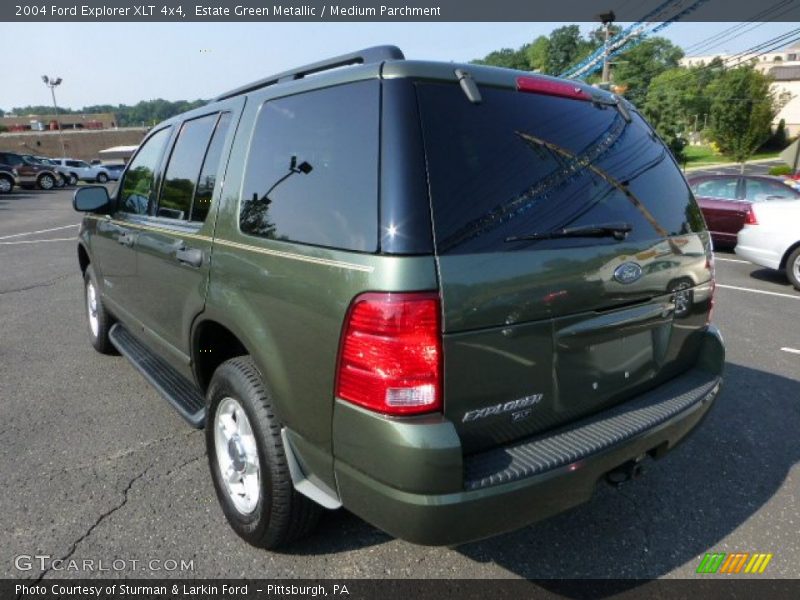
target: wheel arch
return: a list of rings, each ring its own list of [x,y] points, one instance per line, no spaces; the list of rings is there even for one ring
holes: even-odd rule
[[[191,337],[191,351],[192,367],[196,381],[202,391],[206,391],[214,372],[218,366],[227,360],[236,356],[247,355],[253,356],[249,346],[240,333],[236,333],[232,328],[212,318],[199,318],[193,325]]]
[[[86,270],[91,262],[88,251],[87,250],[83,243],[79,243],[77,249],[78,259],[80,268],[82,274],[85,274]]]
[[[794,243],[794,244],[790,245],[784,253],[782,257],[779,265],[780,269],[785,269],[789,257],[796,249],[800,248],[800,239]]]

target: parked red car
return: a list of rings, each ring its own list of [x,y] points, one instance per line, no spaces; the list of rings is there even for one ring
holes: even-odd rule
[[[776,199],[800,199],[800,192],[786,185],[779,179],[767,176],[735,175],[705,175],[687,178],[702,211],[713,240],[717,246],[735,246],[738,232],[742,229],[745,223],[753,223],[755,218],[750,206],[754,203]]]

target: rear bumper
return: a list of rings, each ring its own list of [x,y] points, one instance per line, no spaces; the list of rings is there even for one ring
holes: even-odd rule
[[[748,261],[757,265],[773,269],[780,269],[780,263],[783,255],[779,248],[775,248],[776,245],[774,233],[753,227],[746,227],[739,233],[735,253]]]
[[[371,523],[395,536],[415,543],[433,545],[455,545],[513,530],[589,501],[598,482],[605,474],[628,461],[646,454],[659,458],[692,431],[709,410],[720,388],[724,351],[721,338],[715,328],[709,328],[697,368],[625,404],[548,435],[465,459],[458,474],[460,491],[448,493],[419,493],[412,490],[414,485],[424,482],[424,470],[435,470],[452,458],[440,446],[426,463],[422,449],[417,455],[407,452],[401,460],[417,459],[407,469],[416,468],[419,478],[403,480],[404,486],[391,485],[337,458],[335,468],[340,497],[345,507]],[[394,465],[387,465],[386,473],[398,473]],[[438,445],[448,438],[439,431]]]

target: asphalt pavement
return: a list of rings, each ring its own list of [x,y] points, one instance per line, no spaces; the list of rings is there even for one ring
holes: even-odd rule
[[[90,347],[87,337],[75,240],[79,215],[72,211],[69,191],[15,193],[0,197],[0,500],[0,577],[178,577],[463,578],[692,577],[705,552],[773,552],[767,573],[772,577],[800,577],[800,481],[798,431],[800,421],[800,296],[781,275],[738,260],[732,253],[717,253],[718,292],[714,319],[726,338],[728,353],[724,389],[707,419],[691,438],[662,460],[649,463],[646,476],[616,489],[601,483],[591,503],[516,532],[454,548],[421,547],[391,538],[342,509],[325,515],[316,533],[285,552],[270,552],[248,546],[229,529],[215,497],[206,462],[203,433],[191,429],[122,357],[101,356]],[[49,559],[26,559],[34,555],[68,560],[55,569]]]

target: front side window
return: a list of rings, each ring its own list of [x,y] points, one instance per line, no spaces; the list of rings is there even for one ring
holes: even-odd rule
[[[261,108],[254,130],[242,191],[239,228],[245,233],[270,238],[357,251],[374,251],[377,247],[378,225],[379,81],[365,81],[305,93],[266,102]]]
[[[155,133],[147,140],[133,159],[120,187],[120,211],[135,214],[147,214],[151,203],[155,201],[155,175],[159,161],[170,133],[170,128],[165,128]]]

